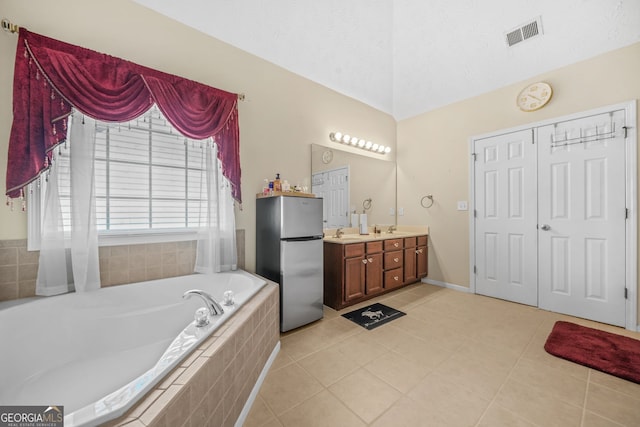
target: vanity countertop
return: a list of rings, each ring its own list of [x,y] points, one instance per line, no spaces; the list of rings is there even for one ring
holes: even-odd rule
[[[399,226],[391,233],[386,232],[387,226],[382,228],[382,233],[373,233],[373,228],[370,226],[370,234],[363,235],[359,234],[357,228],[343,228],[344,233],[340,238],[334,237],[335,235],[336,229],[326,229],[325,232],[324,242],[340,244],[346,244],[366,242],[418,236],[427,235],[429,234],[428,226]]]

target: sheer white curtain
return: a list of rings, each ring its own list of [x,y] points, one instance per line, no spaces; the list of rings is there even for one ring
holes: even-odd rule
[[[68,292],[70,288],[68,277],[62,212],[58,188],[58,178],[60,166],[54,155],[54,160],[49,170],[43,209],[43,220],[41,230],[39,263],[36,284],[36,295],[50,296]]]
[[[53,162],[46,190],[38,275],[36,285],[36,295],[52,295],[67,292],[73,287],[78,292],[86,291],[100,288],[100,281],[95,199],[94,170],[94,161],[96,126],[95,120],[86,117],[81,120],[70,120],[70,131],[68,135],[68,143],[70,147],[70,201],[71,215],[70,240],[70,252],[71,274],[69,274],[65,244],[65,230],[63,225],[58,175],[61,173],[58,162]]]
[[[233,270],[237,269],[236,237],[234,209],[230,185],[223,176],[220,162],[217,157],[217,146],[213,144],[206,144],[206,187],[207,199],[205,224],[201,224],[198,235],[195,272],[210,274],[223,271]]]

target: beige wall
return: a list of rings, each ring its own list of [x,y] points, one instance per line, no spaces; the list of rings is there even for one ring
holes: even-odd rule
[[[255,267],[255,194],[261,190],[263,178],[273,178],[277,171],[293,185],[310,177],[310,143],[327,141],[330,132],[338,129],[389,145],[395,150],[396,124],[392,117],[235,48],[180,24],[128,0],[117,0],[101,2],[76,0],[29,0],[2,0],[2,17],[37,33],[133,61],[137,63],[198,81],[224,90],[246,94],[246,100],[240,103],[240,118],[243,209],[237,211],[237,227],[246,230],[246,268],[252,272]],[[6,176],[7,147],[12,115],[11,111],[13,67],[17,36],[0,31],[0,167],[0,176]],[[11,212],[3,206],[0,210],[0,240],[26,238],[26,215],[18,211]]]
[[[405,207],[405,216],[398,218],[400,224],[427,224],[430,229],[431,245],[429,264],[429,279],[469,287],[469,212],[456,211],[456,201],[470,200],[469,177],[469,139],[473,136],[640,98],[640,43],[560,69],[540,75],[526,81],[438,109],[398,123],[398,153],[398,207]],[[515,105],[516,94],[527,84],[539,80],[547,81],[553,86],[554,94],[550,103],[540,111],[528,113],[521,112]],[[436,202],[429,210],[420,206],[421,196],[432,193]]]

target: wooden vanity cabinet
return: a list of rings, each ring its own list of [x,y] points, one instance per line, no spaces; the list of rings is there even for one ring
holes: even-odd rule
[[[417,271],[416,267],[417,261],[417,257],[416,253],[417,249],[417,237],[409,237],[404,239],[404,279],[403,283],[407,284],[417,281]]]
[[[417,236],[416,259],[416,279],[418,280],[422,278],[427,276],[428,272],[428,252],[427,248],[428,240],[428,236]]]
[[[365,247],[364,243],[357,243],[359,244],[344,245],[344,291],[343,298],[344,302],[348,302],[362,298],[365,293],[365,265],[364,261]]]
[[[409,237],[404,239],[404,283],[407,284],[413,283],[428,275],[428,261],[427,242],[428,236]]]
[[[324,304],[338,310],[418,280],[422,273],[422,268],[426,276],[426,236],[387,239],[368,242],[343,244],[330,242],[324,242]],[[423,253],[425,257],[418,256],[419,244],[424,243]]]
[[[383,246],[381,241],[376,242],[367,242],[366,245],[365,281],[365,294],[369,296],[382,292],[384,290],[383,283]]]
[[[403,251],[403,239],[388,239],[384,241],[384,267],[385,271],[384,278],[384,288],[388,290],[396,288],[404,284],[403,277],[404,256]]]

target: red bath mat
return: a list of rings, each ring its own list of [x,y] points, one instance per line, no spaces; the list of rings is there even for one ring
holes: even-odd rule
[[[544,346],[547,352],[554,355],[615,376],[640,384],[640,341],[627,337],[562,321],[557,321]]]

